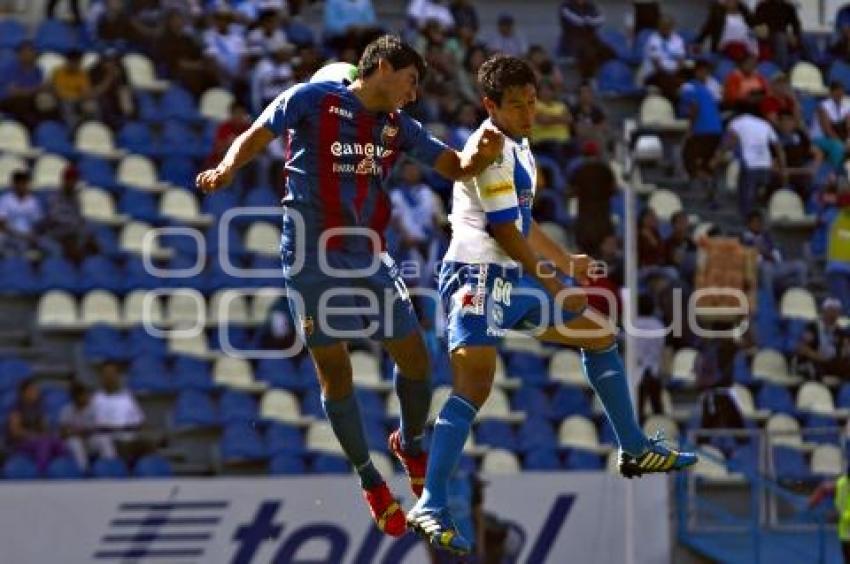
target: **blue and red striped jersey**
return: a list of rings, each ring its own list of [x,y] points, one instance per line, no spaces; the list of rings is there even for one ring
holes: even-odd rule
[[[382,236],[390,218],[390,201],[383,186],[400,154],[405,153],[426,165],[433,166],[440,154],[449,148],[424,130],[421,124],[401,111],[384,114],[373,113],[365,109],[357,97],[342,84],[334,82],[301,83],[285,91],[265,109],[258,122],[276,134],[285,136],[286,153],[285,178],[283,250],[295,250],[296,227],[290,210],[301,212],[306,228],[305,238],[306,250],[314,249],[322,232],[328,229],[344,227],[369,227]],[[331,237],[327,247],[338,250],[374,252],[364,236]]]

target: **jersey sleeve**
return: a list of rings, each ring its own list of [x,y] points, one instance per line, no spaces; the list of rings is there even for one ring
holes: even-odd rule
[[[513,169],[514,165],[513,159],[506,149],[501,159],[492,164],[473,180],[488,223],[494,224],[517,221],[519,215],[519,205],[515,187]]]
[[[445,151],[451,149],[441,141],[433,136],[423,127],[421,123],[399,111],[400,143],[401,150],[413,158],[429,167],[433,167],[440,155]]]
[[[264,126],[278,136],[282,135],[285,131],[292,128],[305,116],[310,105],[309,84],[298,84],[286,90],[271,102],[257,119],[255,123]]]

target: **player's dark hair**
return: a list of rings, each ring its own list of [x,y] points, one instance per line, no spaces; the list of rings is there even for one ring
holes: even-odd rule
[[[420,82],[424,77],[427,69],[425,61],[418,52],[395,35],[382,35],[367,45],[358,63],[358,73],[360,78],[366,78],[377,70],[380,59],[386,59],[395,70],[400,70],[414,65],[419,73]]]
[[[537,88],[538,82],[535,73],[527,62],[516,57],[500,54],[493,56],[483,63],[478,72],[478,84],[485,96],[500,105],[505,92],[509,87],[522,87],[530,84]]]

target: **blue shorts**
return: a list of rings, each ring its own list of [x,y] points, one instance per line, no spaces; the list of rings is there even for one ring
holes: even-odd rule
[[[298,330],[308,347],[322,346],[353,339],[366,338],[388,340],[405,337],[418,329],[418,324],[407,289],[393,260],[386,252],[376,257],[371,254],[334,251],[327,251],[327,266],[340,272],[330,272],[328,268],[321,268],[316,253],[308,253],[299,269],[296,263],[294,252],[284,250],[283,255],[283,272],[288,301]]]
[[[521,274],[520,269],[491,264],[470,264],[454,262],[444,262],[440,274],[439,289],[444,308],[447,313],[447,336],[450,351],[462,346],[496,346],[508,330],[526,330],[543,329],[567,323],[579,315],[566,310],[532,276]],[[567,278],[565,284],[574,286],[574,280]]]

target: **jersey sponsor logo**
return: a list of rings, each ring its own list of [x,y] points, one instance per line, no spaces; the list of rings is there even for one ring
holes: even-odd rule
[[[352,143],[336,141],[330,145],[331,154],[336,157],[347,156],[354,156],[373,157],[382,159],[387,158],[394,152],[382,146],[371,143],[362,144],[356,142]]]
[[[373,157],[361,159],[358,163],[333,163],[332,168],[333,173],[338,174],[349,174],[364,175],[381,176],[383,172],[382,168]]]
[[[349,110],[335,106],[329,106],[328,111],[330,113],[348,119],[354,119],[354,114]]]
[[[392,144],[399,132],[399,128],[391,125],[385,125],[382,130],[381,135],[381,139],[382,143],[387,144]]]
[[[532,206],[534,195],[531,190],[523,190],[518,196],[518,203],[520,207],[531,208]]]
[[[482,195],[486,198],[494,198],[513,192],[514,188],[513,184],[509,182],[498,183],[500,184],[485,185],[482,189]]]
[[[464,314],[469,313],[479,315],[483,314],[484,308],[484,296],[481,292],[476,292],[466,286],[458,291],[455,298],[460,304],[461,313]]]

